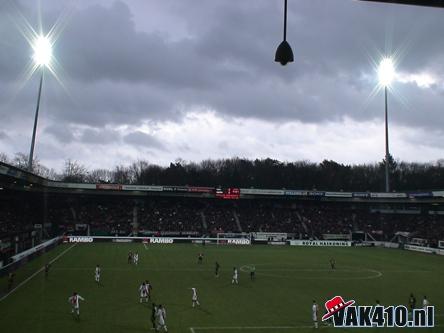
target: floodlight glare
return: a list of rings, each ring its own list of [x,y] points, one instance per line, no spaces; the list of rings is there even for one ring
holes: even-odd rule
[[[384,58],[380,63],[378,70],[378,72],[379,82],[381,86],[386,87],[390,86],[390,85],[394,79],[395,75],[395,70],[393,62],[391,58]]]
[[[35,62],[38,66],[45,66],[49,65],[50,62],[52,57],[52,46],[50,41],[47,37],[43,36],[39,36],[35,41],[32,47],[34,51],[34,55],[33,58]]]

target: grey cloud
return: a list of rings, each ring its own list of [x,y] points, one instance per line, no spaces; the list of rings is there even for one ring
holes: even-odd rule
[[[294,2],[290,4],[288,37],[295,51],[295,63],[282,67],[273,62],[274,51],[282,36],[282,5],[266,0],[249,0],[235,3],[223,0],[192,5],[187,0],[181,3],[166,1],[165,6],[172,10],[172,16],[167,18],[166,24],[172,24],[175,18],[186,21],[192,36],[173,41],[161,33],[163,26],[154,31],[137,30],[132,13],[137,10],[137,5],[116,1],[107,6],[97,5],[85,6],[76,12],[57,45],[57,55],[72,81],[67,82],[68,91],[75,102],[45,89],[49,112],[55,117],[64,121],[101,127],[107,124],[136,124],[143,120],[162,121],[168,119],[179,121],[182,115],[178,108],[179,104],[188,107],[203,105],[222,113],[240,117],[250,117],[278,121],[290,119],[306,122],[323,122],[337,119],[345,115],[357,119],[370,119],[380,112],[355,112],[374,86],[361,80],[361,73],[373,70],[366,52],[373,53],[377,47],[383,48],[386,32],[393,30],[393,41],[422,43],[422,51],[412,47],[404,56],[406,65],[419,54],[424,57],[421,63],[425,66],[441,55],[444,50],[433,42],[433,34],[429,34],[430,38],[418,38],[426,28],[438,33],[444,27],[436,12],[429,9],[419,11],[408,7],[386,6],[340,1],[334,3],[318,0]],[[146,17],[148,21],[156,13],[148,7]],[[433,51],[427,56],[423,50],[428,48]],[[394,20],[392,29],[385,23]],[[47,15],[55,16],[50,9]],[[405,40],[406,33],[412,41]]]
[[[148,148],[160,149],[165,151],[165,147],[164,146],[158,139],[151,135],[144,133],[140,131],[136,131],[126,135],[123,137],[125,143],[137,146]]]
[[[371,78],[374,74],[370,58],[378,58],[377,50],[384,51],[385,44],[401,51],[400,69],[405,72],[428,71],[444,77],[442,32],[444,25],[441,10],[403,6],[388,6],[350,1],[310,0],[289,2],[288,38],[295,55],[295,62],[284,67],[273,62],[275,50],[282,38],[282,1],[258,0],[228,1],[165,0],[161,2],[97,1],[80,1],[56,45],[55,54],[60,64],[61,79],[67,90],[62,89],[53,77],[47,76],[44,82],[40,126],[47,126],[46,132],[65,144],[71,142],[119,145],[122,141],[129,144],[163,149],[162,143],[154,137],[141,132],[134,132],[123,136],[106,128],[127,125],[134,129],[146,122],[158,123],[166,121],[180,122],[186,112],[197,108],[214,110],[224,117],[261,119],[271,123],[298,121],[306,123],[326,123],[347,117],[360,121],[383,118],[382,94],[365,104],[376,82],[363,78],[363,73]],[[18,93],[15,85],[30,58],[29,46],[8,16],[14,10],[19,10],[35,24],[37,15],[35,4],[25,1],[17,2],[18,9],[12,9],[10,1],[0,3],[0,29],[3,37],[0,43],[0,116],[10,126],[18,129],[26,119],[32,122],[38,83],[35,76]],[[390,117],[396,124],[440,131],[443,125],[442,103],[444,96],[442,88],[421,89],[412,84],[396,84],[397,92],[408,99],[407,108],[390,95]],[[60,12],[61,2],[42,2],[43,20],[47,26],[55,21]],[[77,126],[89,128],[73,138],[72,128]],[[11,94],[18,94],[12,102],[8,102]]]
[[[74,78],[84,81],[111,80],[137,82],[143,81],[150,82],[155,86],[164,85],[181,88],[192,87],[198,87],[202,89],[216,81],[210,73],[203,73],[201,69],[202,63],[194,49],[194,44],[192,40],[184,40],[173,42],[167,41],[159,34],[155,32],[149,33],[139,32],[135,30],[131,11],[127,4],[120,2],[116,2],[109,8],[96,5],[79,11],[72,20],[58,46],[60,57],[66,64],[66,69]],[[148,18],[155,13],[147,13]],[[206,64],[207,69],[211,68]],[[100,25],[100,29],[95,28]]]
[[[116,131],[108,129],[96,129],[87,128],[83,132],[79,138],[81,142],[92,144],[112,144],[120,141],[120,133]]]
[[[49,134],[56,138],[59,142],[64,143],[69,143],[73,141],[74,140],[74,136],[71,129],[70,128],[66,126],[54,125],[50,125],[45,128],[44,132]]]

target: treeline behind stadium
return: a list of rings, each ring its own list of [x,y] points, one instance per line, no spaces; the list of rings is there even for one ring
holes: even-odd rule
[[[154,185],[177,185],[239,187],[246,188],[252,187],[259,188],[282,189],[310,189],[336,191],[385,191],[385,161],[371,164],[350,165],[342,164],[329,160],[325,160],[320,163],[315,163],[307,161],[283,162],[271,158],[250,160],[243,158],[227,158],[229,159],[205,160],[198,163],[178,160],[168,166],[161,166],[142,160],[135,162],[128,166],[120,165],[111,170],[103,169],[89,170],[79,162],[67,160],[61,173],[47,168],[36,161],[33,172],[47,178],[66,182],[85,183],[108,183]],[[412,163],[396,161],[390,157],[389,162],[390,186],[392,191],[402,191],[444,189],[444,159],[434,163]],[[15,158],[4,161],[26,170],[27,157],[23,154],[16,154]]]

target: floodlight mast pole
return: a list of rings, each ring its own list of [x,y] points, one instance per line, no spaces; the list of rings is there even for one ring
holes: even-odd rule
[[[386,192],[390,192],[389,179],[389,155],[390,157],[389,150],[389,141],[388,120],[388,97],[387,99],[388,91],[387,86],[386,84],[384,88],[385,94],[385,188]]]
[[[287,27],[287,0],[285,0],[284,5],[284,29],[283,40],[286,41]]]
[[[44,66],[40,65],[41,74],[40,79],[38,94],[37,103],[34,122],[32,138],[30,151],[28,165],[28,171],[31,172],[33,171],[33,160],[35,141],[37,127],[39,110],[41,95],[43,81],[44,71]]]

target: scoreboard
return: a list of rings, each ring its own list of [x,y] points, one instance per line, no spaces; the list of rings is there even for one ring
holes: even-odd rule
[[[215,196],[218,198],[222,199],[235,200],[240,198],[240,189],[238,188],[216,188],[215,192]]]

